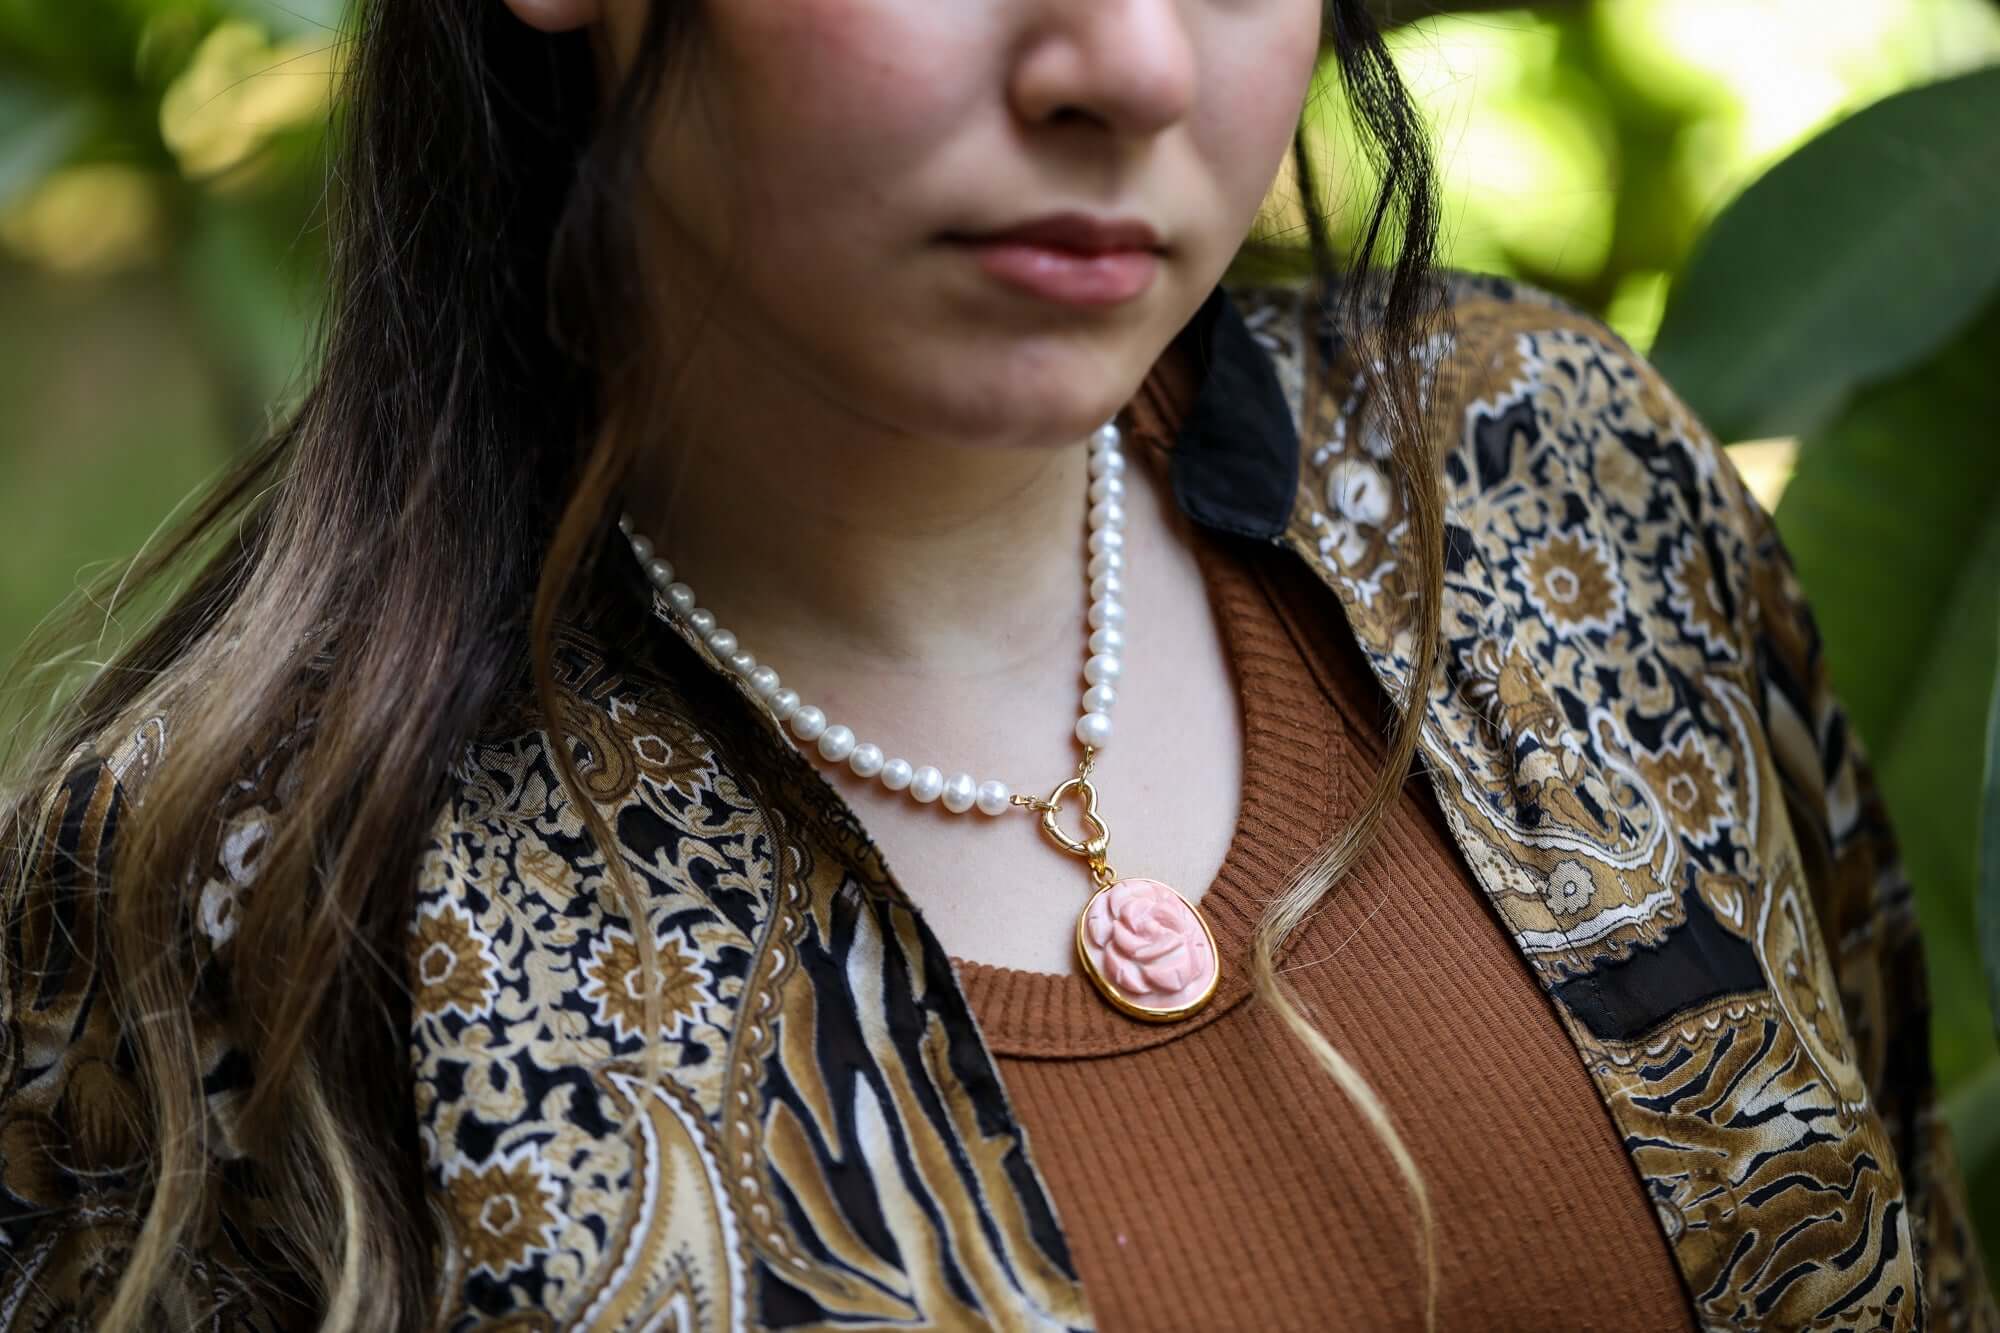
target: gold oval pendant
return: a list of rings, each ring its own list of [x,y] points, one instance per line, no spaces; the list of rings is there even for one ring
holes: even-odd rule
[[[1220,976],[1219,958],[1212,933],[1203,915],[1172,887],[1156,880],[1129,877],[1106,885],[1094,893],[1076,922],[1076,945],[1081,966],[1109,1003],[1124,1013],[1146,1021],[1167,1022],[1187,1017],[1204,1007],[1216,992]]]

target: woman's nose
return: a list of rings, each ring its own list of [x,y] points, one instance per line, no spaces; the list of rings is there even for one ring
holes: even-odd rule
[[[1079,115],[1122,135],[1141,137],[1156,134],[1187,116],[1193,101],[1196,79],[1194,40],[1188,28],[1187,0],[1038,0],[1024,4],[1019,58],[1012,73],[1011,96],[1018,114],[1031,124],[1051,123]]]

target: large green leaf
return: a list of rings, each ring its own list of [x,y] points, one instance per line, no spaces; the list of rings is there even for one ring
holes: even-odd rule
[[[1650,356],[1717,434],[1726,441],[1803,433],[1829,420],[1849,393],[1927,359],[2000,288],[2000,244],[1995,243],[2000,187],[2000,66],[1890,96],[1837,124],[1771,169],[1726,209],[1706,234],[1676,285]]]
[[[1961,1087],[1942,1102],[1941,1109],[1955,1139],[1975,1234],[1984,1246],[1989,1273],[2000,1273],[1994,1266],[2000,1259],[2000,1062],[1989,1064],[1982,1075]]]
[[[1861,393],[1838,422],[1807,441],[1776,517],[1823,632],[1829,670],[1860,738],[1871,752],[1919,902],[1937,1013],[1934,1048],[1941,1083],[1948,1087],[1972,1076],[1995,1056],[1993,1027],[1981,1019],[1986,1000],[1974,921],[1984,730],[2000,644],[2000,452],[1991,423],[2000,417],[2000,301],[1994,303],[1957,341],[1917,371]]]

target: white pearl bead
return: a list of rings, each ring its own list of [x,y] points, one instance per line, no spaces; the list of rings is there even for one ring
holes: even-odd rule
[[[782,722],[790,718],[800,707],[800,697],[796,691],[789,688],[781,688],[770,696],[770,706],[777,719]]]
[[[759,667],[754,656],[747,652],[740,649],[727,656],[726,660],[729,667],[739,675],[748,676]]]
[[[1090,584],[1090,595],[1093,601],[1109,598],[1116,599],[1123,596],[1122,576],[1117,573],[1106,573],[1095,577]]]
[[[669,562],[656,556],[646,564],[646,572],[649,579],[655,586],[663,588],[674,582],[674,568]]]
[[[1122,478],[1117,476],[1099,477],[1091,483],[1088,494],[1093,505],[1109,501],[1122,502],[1125,494],[1125,484]]]
[[[945,784],[944,776],[936,767],[927,765],[915,770],[909,785],[909,790],[912,797],[921,803],[929,803],[936,800],[942,792]]]
[[[620,532],[628,537],[633,533],[634,523],[629,513],[621,512],[617,521]]]
[[[676,582],[669,585],[665,594],[669,604],[676,613],[686,618],[696,608],[696,596],[693,589],[685,582]]]
[[[1103,747],[1110,739],[1112,728],[1112,721],[1108,714],[1101,712],[1092,712],[1084,714],[1079,720],[1075,730],[1076,738],[1084,744],[1094,747]]]
[[[704,639],[718,627],[713,613],[705,608],[698,607],[687,614],[688,623],[695,632]]]
[[[1121,452],[1114,450],[1103,450],[1093,453],[1089,461],[1090,476],[1094,478],[1122,475],[1125,469],[1125,461]]]
[[[1115,656],[1121,654],[1125,645],[1125,636],[1121,627],[1107,625],[1094,630],[1089,637],[1088,646],[1092,654],[1107,654]]]
[[[810,742],[816,740],[827,728],[826,718],[822,710],[812,705],[801,705],[792,715],[790,720],[794,733],[802,740]]]
[[[1121,504],[1114,501],[1105,501],[1092,506],[1089,515],[1089,523],[1094,528],[1122,528],[1125,520],[1125,512]]]
[[[652,542],[642,534],[636,534],[630,537],[630,546],[635,557],[642,565],[651,560],[654,554],[654,548]]]
[[[899,757],[887,760],[882,767],[880,778],[883,786],[890,791],[902,791],[910,785],[913,779],[913,769],[908,761]]]
[[[1122,552],[1125,540],[1123,533],[1119,530],[1106,528],[1092,533],[1089,539],[1088,548],[1093,555],[1101,554],[1110,551]]]
[[[1105,598],[1092,603],[1089,612],[1089,623],[1093,630],[1107,626],[1122,627],[1125,619],[1125,611],[1121,602],[1111,598]]]
[[[1086,679],[1093,685],[1115,683],[1122,673],[1122,661],[1117,655],[1105,653],[1092,656],[1085,664],[1084,673]]]
[[[988,780],[979,785],[976,794],[976,803],[979,810],[990,816],[996,816],[1006,812],[1010,806],[1010,790],[1005,783],[995,780]]]
[[[1097,684],[1085,691],[1082,697],[1082,707],[1087,712],[1099,712],[1108,713],[1116,700],[1116,689],[1110,684]]]
[[[706,634],[706,642],[718,657],[727,658],[739,648],[737,637],[732,631],[725,628],[717,627]]]
[[[778,673],[768,666],[760,665],[748,672],[748,682],[757,694],[768,699],[779,691],[780,679]]]
[[[1091,443],[1094,448],[1115,448],[1122,442],[1122,430],[1113,422],[1108,422],[1096,428],[1091,438]]]
[[[856,775],[862,778],[872,778],[883,771],[884,757],[882,750],[872,743],[863,743],[856,746],[848,757],[849,766]]]
[[[972,808],[977,798],[977,782],[968,774],[962,772],[952,776],[944,785],[941,792],[942,802],[946,809],[954,813],[965,813]]]
[[[826,727],[817,738],[818,750],[824,758],[836,762],[844,761],[853,753],[857,743],[854,732],[846,726],[835,724]]]
[[[1093,554],[1088,567],[1088,575],[1093,578],[1108,572],[1122,573],[1125,561],[1122,550],[1108,550]]]

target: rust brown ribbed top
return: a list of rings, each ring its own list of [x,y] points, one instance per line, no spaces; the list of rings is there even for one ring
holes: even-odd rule
[[[1117,1014],[1084,978],[953,960],[1051,1193],[1101,1329],[1124,1331],[1420,1328],[1422,1308],[1414,1212],[1388,1153],[1276,1016],[1248,994],[1248,941],[1264,901],[1358,807],[1382,752],[1386,704],[1330,592],[1285,551],[1204,533],[1197,537],[1205,581],[1226,633],[1243,708],[1245,782],[1236,828],[1217,879],[1197,901],[1215,933],[1225,971],[1216,998],[1191,1020],[1155,1026]],[[1407,784],[1377,842],[1278,956],[1313,1021],[1379,1093],[1424,1174],[1437,1220],[1441,1329],[1692,1330],[1691,1305],[1646,1196],[1574,1045],[1465,868],[1422,779]]]

